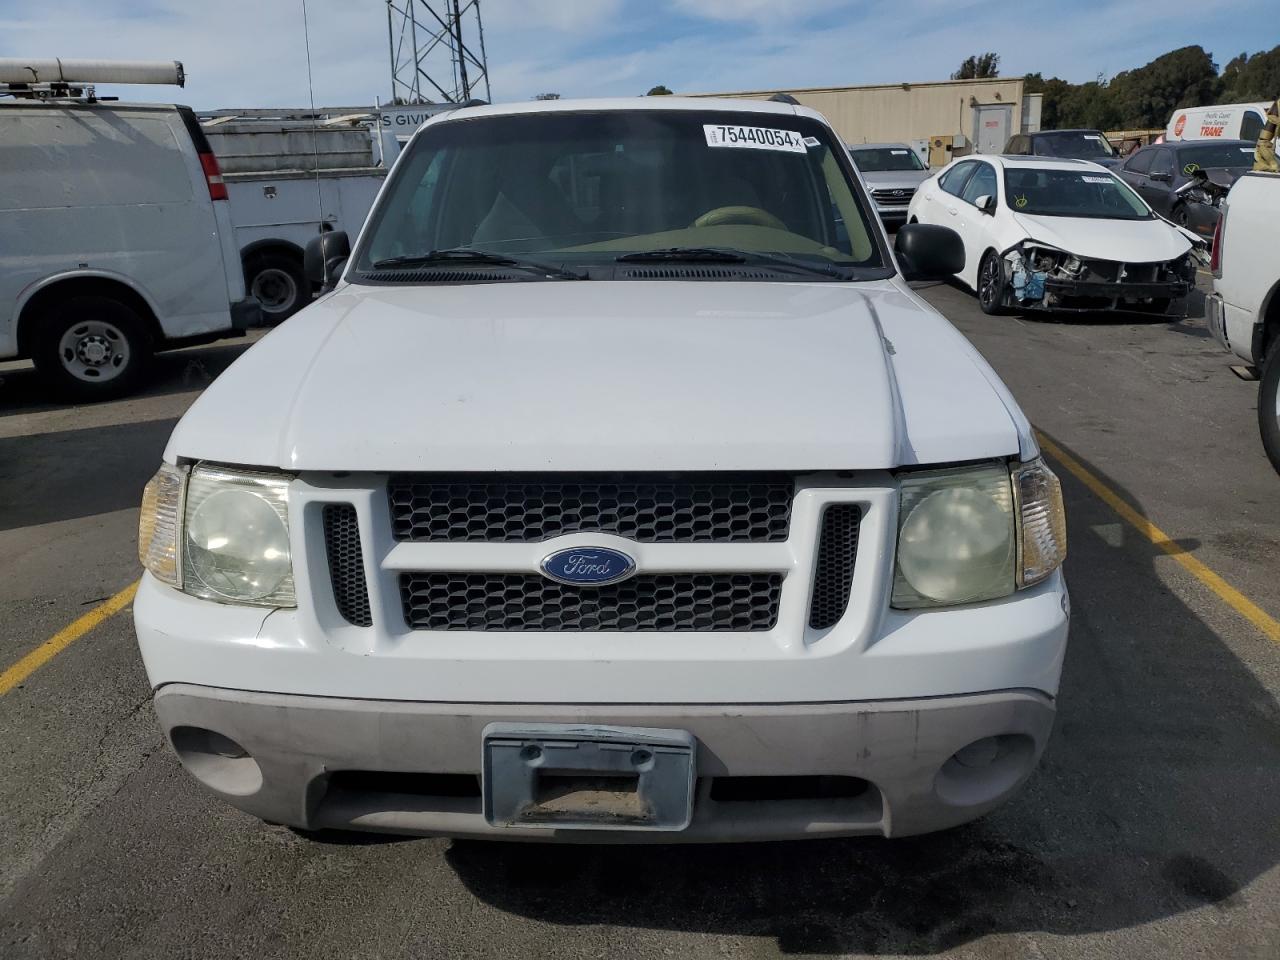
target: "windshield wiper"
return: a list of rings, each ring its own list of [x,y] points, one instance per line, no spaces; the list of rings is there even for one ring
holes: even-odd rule
[[[565,268],[536,261],[472,248],[449,248],[430,251],[422,254],[397,256],[375,261],[371,267],[376,270],[439,265],[464,266],[468,265],[503,266],[540,273],[547,276],[565,279],[584,280],[587,276]]]
[[[780,253],[769,253],[751,254],[750,260],[754,262],[766,263],[776,267],[790,268],[828,276],[844,280],[850,279],[848,273],[830,262],[813,262],[789,255]]]
[[[640,262],[685,262],[694,263],[701,262],[744,263],[748,260],[746,254],[727,249],[702,247],[674,247],[624,254],[614,259],[619,263]]]

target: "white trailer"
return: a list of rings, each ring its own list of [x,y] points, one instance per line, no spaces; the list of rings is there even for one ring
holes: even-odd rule
[[[277,324],[309,302],[313,292],[302,268],[303,250],[310,239],[327,229],[358,233],[386,174],[386,168],[377,164],[368,114],[355,114],[327,120],[232,116],[222,115],[204,123],[205,132],[220,162],[228,194],[236,240],[244,269],[246,290],[261,303],[265,321]]]

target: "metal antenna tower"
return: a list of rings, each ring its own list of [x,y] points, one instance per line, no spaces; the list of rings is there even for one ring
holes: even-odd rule
[[[466,102],[473,98],[491,100],[479,0],[386,0],[393,101],[403,103]]]

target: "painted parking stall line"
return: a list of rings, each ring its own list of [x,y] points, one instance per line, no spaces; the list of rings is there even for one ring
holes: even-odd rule
[[[139,583],[137,580],[73,622],[27,654],[0,674],[0,697],[28,679],[32,674],[58,654],[102,623],[129,605],[134,597]]]
[[[1037,438],[1041,447],[1059,464],[1150,542],[1178,563],[1212,592],[1273,642],[1280,643],[1280,623],[1202,562],[1190,554],[1148,518],[1126,502],[1090,471],[1038,429]]]

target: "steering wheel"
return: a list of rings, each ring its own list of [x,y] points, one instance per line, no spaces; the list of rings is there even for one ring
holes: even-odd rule
[[[765,210],[754,206],[734,205],[715,208],[704,213],[693,222],[692,227],[706,227],[731,224],[750,224],[782,230],[787,230],[786,224],[777,217]]]

